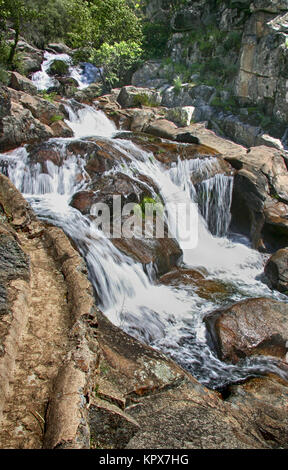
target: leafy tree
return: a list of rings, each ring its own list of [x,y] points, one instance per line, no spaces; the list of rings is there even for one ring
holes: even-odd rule
[[[25,0],[2,0],[2,6],[5,16],[3,21],[7,20],[11,21],[13,29],[15,30],[15,36],[10,51],[7,61],[7,65],[12,65],[14,58],[20,34],[22,30],[24,24],[28,21],[34,21],[37,17],[37,11],[33,8],[27,7]]]
[[[104,91],[109,91],[111,88],[125,84],[128,75],[141,61],[142,51],[141,46],[135,41],[122,41],[112,45],[105,43],[97,50],[94,52],[93,61],[102,70],[101,75]]]
[[[102,43],[112,44],[116,42],[131,41],[141,43],[142,37],[141,22],[131,7],[130,8],[125,0],[93,0],[89,2],[94,26],[94,30],[93,47],[100,47]]]

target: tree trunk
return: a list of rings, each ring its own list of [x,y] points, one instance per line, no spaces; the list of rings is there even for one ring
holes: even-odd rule
[[[8,59],[8,65],[12,65],[15,56],[17,44],[18,44],[20,33],[20,23],[18,20],[14,26],[15,28],[15,36],[13,45],[11,47]]]

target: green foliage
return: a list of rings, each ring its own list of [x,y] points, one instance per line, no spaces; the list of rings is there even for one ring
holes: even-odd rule
[[[7,65],[11,66],[13,69],[13,65],[16,52],[16,49],[20,35],[26,23],[35,21],[38,15],[37,11],[31,6],[27,5],[26,0],[1,0],[1,6],[3,9],[2,26],[5,30],[7,26],[7,21],[9,21],[13,28],[15,32],[14,39],[10,48],[9,54],[6,60]],[[3,64],[3,57],[2,56],[1,60]],[[3,43],[3,37],[2,40]]]
[[[183,84],[182,85],[182,81],[180,77],[178,75],[175,79],[174,77],[173,84],[174,90],[176,94],[179,94],[181,92]]]
[[[50,120],[51,125],[52,124],[56,122],[62,121],[64,119],[62,115],[53,115]]]
[[[143,41],[143,45],[144,55],[146,59],[162,58],[165,53],[167,44],[171,34],[171,29],[164,24],[158,23],[144,22],[143,27],[143,35],[144,37]]]
[[[57,94],[58,93],[54,92],[49,93],[45,90],[44,90],[40,92],[41,97],[46,100],[52,103],[53,103]]]
[[[239,50],[241,45],[242,33],[243,32],[237,31],[231,31],[227,36],[225,40],[224,41],[223,46],[224,48],[227,52],[233,49]]]
[[[141,43],[142,37],[141,23],[140,20],[129,6],[125,0],[93,0],[89,2],[92,20],[94,28],[93,47],[98,47],[105,43],[110,44],[119,43],[125,41],[132,41],[136,43]]]
[[[7,72],[4,67],[0,65],[0,84],[3,85],[7,86],[9,84],[10,78],[9,74]]]
[[[123,85],[127,79],[127,77],[141,61],[142,54],[142,50],[138,43],[133,41],[122,41],[112,45],[105,43],[97,50],[96,50],[91,58],[93,62],[99,67],[102,67],[102,82],[105,90],[109,90],[114,87]]]
[[[150,205],[147,207],[150,216],[150,210],[152,214],[153,213],[155,212],[158,214],[163,214],[164,212],[164,208],[160,197],[158,196],[157,195],[155,199],[147,196],[142,199],[142,200],[139,204],[135,204],[133,210],[134,210],[134,214],[144,219],[147,214],[146,207],[146,205]]]

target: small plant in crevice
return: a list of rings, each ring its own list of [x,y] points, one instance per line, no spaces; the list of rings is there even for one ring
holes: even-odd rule
[[[51,125],[52,124],[56,122],[63,121],[64,117],[61,115],[53,115],[50,120]]]
[[[182,81],[180,77],[178,75],[175,79],[174,77],[173,83],[173,87],[176,94],[179,94],[181,92],[183,84],[182,85]]]
[[[44,90],[40,92],[40,96],[44,99],[52,103],[53,103],[56,97],[57,93],[55,92],[47,92],[47,90]]]

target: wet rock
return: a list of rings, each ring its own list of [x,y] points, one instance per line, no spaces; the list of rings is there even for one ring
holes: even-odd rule
[[[47,162],[50,161],[55,165],[61,167],[65,158],[65,154],[62,153],[58,146],[50,142],[46,142],[38,145],[31,145],[27,148],[29,155],[29,162],[34,163],[40,163],[42,168],[42,172],[47,172]]]
[[[69,68],[69,64],[66,62],[62,60],[58,59],[55,59],[51,64],[47,72],[50,75],[62,77],[68,74]]]
[[[213,312],[205,317],[205,321],[206,325],[219,355],[221,359],[231,361],[235,363],[244,357],[254,355],[262,355],[275,356],[285,360],[287,350],[288,332],[288,307],[286,303],[275,300],[264,298],[258,298],[256,299],[250,299],[239,302],[229,307]]]
[[[62,96],[66,96],[70,98],[75,97],[78,88],[78,84],[77,80],[71,77],[59,76],[57,76],[57,81],[58,79],[59,86],[57,89],[57,93]]]
[[[93,191],[80,191],[76,193],[75,193],[72,198],[70,202],[70,205],[81,212],[81,213],[85,215],[90,214],[90,211],[92,206],[96,201],[97,203],[97,198],[94,193]]]
[[[131,86],[127,86],[122,88],[117,99],[118,103],[124,108],[128,107],[138,107],[142,105],[149,106],[156,106],[161,104],[161,97],[160,93],[150,89],[146,88],[139,88]]]
[[[276,199],[271,197],[267,197],[264,208],[265,222],[263,230],[263,236],[265,240],[267,240],[268,245],[275,249],[282,247],[288,246],[288,206],[284,203],[280,202]]]
[[[248,235],[251,239],[254,247],[257,248],[261,247],[262,241],[261,235],[265,220],[264,213],[264,206],[267,195],[269,191],[269,185],[264,175],[259,171],[247,166],[237,172],[234,180],[232,206],[231,208],[232,216],[232,224],[243,233]]]
[[[53,122],[50,126],[52,130],[54,137],[59,137],[66,138],[73,137],[74,134],[72,130],[65,122],[61,120],[56,120],[58,121]]]
[[[227,157],[227,160],[239,170],[235,178],[233,192],[232,214],[233,216],[232,223],[239,227],[241,231],[249,235],[255,247],[261,246],[263,237],[266,241],[266,230],[271,230],[271,225],[274,232],[285,230],[285,222],[281,216],[278,222],[273,213],[273,204],[271,204],[271,198],[277,201],[287,204],[287,194],[288,174],[282,152],[268,147],[260,146],[251,148],[246,154],[243,154],[236,159]],[[279,210],[284,211],[279,207],[276,209],[274,204],[274,212]],[[267,236],[267,244],[271,237]],[[279,244],[283,243],[279,238]],[[267,219],[267,225],[264,224]]]
[[[205,275],[198,271],[190,269],[181,268],[177,268],[172,271],[167,273],[159,279],[159,282],[166,285],[170,285],[181,288],[181,286],[185,286],[186,288],[190,286],[193,292],[194,292],[200,297],[205,299],[209,301],[215,301],[223,299],[227,299],[229,295],[233,294],[234,290],[232,286],[224,282],[207,279],[206,280]]]
[[[113,244],[121,251],[128,256],[133,258],[136,261],[141,263],[145,267],[153,266],[156,271],[156,275],[160,276],[166,273],[179,263],[181,262],[183,254],[178,242],[174,239],[167,236],[167,227],[166,230],[166,238],[154,238],[150,239],[142,237],[140,238],[118,238],[112,239]]]
[[[270,257],[265,266],[265,273],[267,277],[271,284],[272,288],[279,290],[281,292],[288,294],[288,248],[284,248],[279,250]]]
[[[125,162],[125,156],[110,142],[104,138],[90,138],[88,139],[74,140],[67,145],[66,150],[68,155],[71,154],[82,156],[86,159],[86,164],[85,168],[89,175],[94,179],[117,164],[120,164],[124,160]]]
[[[33,82],[26,77],[21,75],[17,72],[12,72],[11,74],[10,83],[10,87],[16,90],[25,92],[31,95],[36,95],[37,93],[37,89]]]
[[[208,146],[195,143],[194,142],[198,142],[198,138],[189,138],[191,137],[190,133],[184,133],[184,137],[182,139],[182,134],[179,134],[180,139],[178,144],[178,134],[176,137],[176,142],[166,141],[161,138],[154,135],[149,135],[145,133],[126,133],[121,134],[120,132],[116,137],[130,140],[145,150],[153,153],[154,157],[162,163],[170,166],[172,162],[177,162],[178,158],[185,159],[190,159],[208,156],[218,155],[218,151]],[[187,141],[191,140],[193,142],[189,145],[182,145],[182,140]]]

